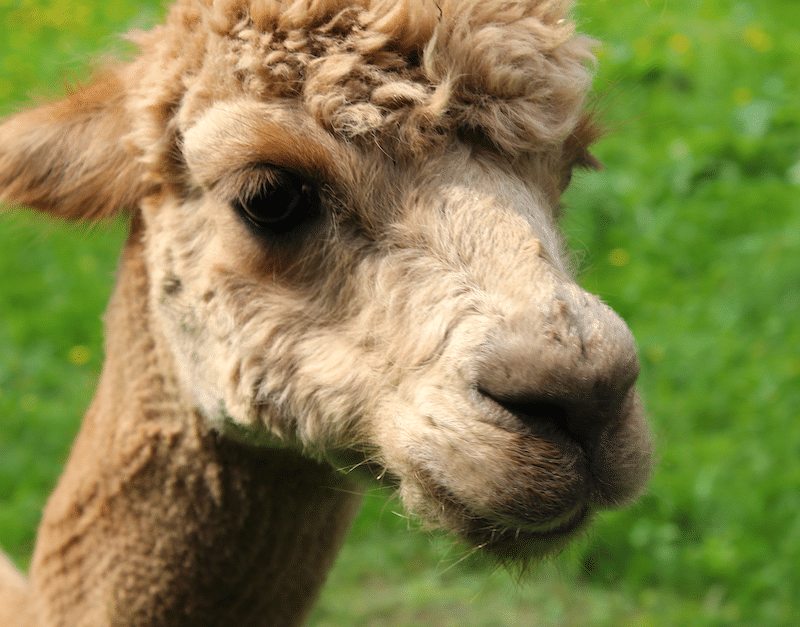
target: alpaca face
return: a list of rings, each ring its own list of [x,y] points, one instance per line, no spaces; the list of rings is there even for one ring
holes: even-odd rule
[[[11,198],[66,217],[97,217],[134,204],[150,284],[149,308],[172,355],[188,399],[218,432],[262,446],[292,447],[329,460],[344,472],[359,465],[397,489],[408,511],[501,556],[531,556],[559,547],[599,509],[629,502],[644,488],[652,450],[635,383],[639,368],[632,336],[617,314],[572,282],[557,224],[559,200],[574,168],[594,163],[587,149],[596,132],[583,112],[591,42],[573,33],[565,2],[385,1],[179,1],[165,25],[139,37],[142,55],[100,84],[50,108],[13,118],[2,130],[0,186]]]

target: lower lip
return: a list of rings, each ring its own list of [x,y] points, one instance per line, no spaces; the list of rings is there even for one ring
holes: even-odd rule
[[[568,537],[582,526],[589,516],[589,507],[581,504],[576,511],[563,522],[549,527],[536,529],[523,527],[515,529],[509,529],[499,537],[495,537],[491,542],[481,544],[491,552],[502,555],[508,552],[514,554],[521,550],[523,554],[529,553],[534,557],[548,553],[552,548],[560,546],[560,540]]]
[[[526,530],[522,532],[531,537],[546,539],[547,538],[556,537],[568,534],[579,528],[588,515],[588,505],[581,505],[576,508],[575,512],[570,515],[562,522],[556,524],[545,530]]]

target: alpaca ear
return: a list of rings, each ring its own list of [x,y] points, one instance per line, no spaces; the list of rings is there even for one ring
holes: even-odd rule
[[[60,218],[93,221],[115,214],[125,208],[134,206],[150,187],[144,180],[145,169],[124,146],[123,138],[130,130],[130,117],[124,105],[124,91],[118,77],[110,75],[58,102],[40,107],[12,116],[0,125],[0,201],[29,206]]]

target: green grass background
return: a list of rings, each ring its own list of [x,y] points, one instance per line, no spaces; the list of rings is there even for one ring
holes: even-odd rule
[[[310,623],[318,626],[697,625],[795,626],[800,616],[800,114],[800,25],[796,0],[587,0],[577,10],[582,29],[603,41],[597,87],[610,133],[595,148],[606,170],[579,176],[568,194],[569,212],[563,226],[580,260],[580,281],[626,317],[639,343],[643,366],[641,384],[658,442],[658,466],[649,493],[631,510],[607,515],[569,551],[520,580],[474,557],[446,538],[410,531],[395,502],[370,494]],[[100,315],[110,292],[125,225],[87,229],[49,223],[16,209],[0,218],[0,544],[22,565],[28,561],[41,508],[58,475],[98,374],[102,358]],[[31,96],[61,93],[65,78],[86,77],[87,62],[122,47],[112,34],[150,25],[164,13],[157,0],[0,0],[0,114],[8,114]]]

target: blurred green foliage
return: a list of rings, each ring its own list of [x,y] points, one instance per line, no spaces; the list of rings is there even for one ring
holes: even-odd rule
[[[410,532],[397,503],[380,493],[370,494],[310,623],[317,625],[610,625],[794,625],[800,613],[800,97],[800,22],[795,1],[595,0],[577,7],[581,30],[599,38],[598,106],[609,132],[594,151],[607,168],[578,176],[566,198],[570,209],[562,227],[573,245],[582,284],[599,294],[627,319],[639,343],[643,366],[641,385],[657,438],[659,462],[650,491],[635,508],[603,516],[589,535],[563,556],[518,580],[443,538]],[[3,215],[0,247],[0,544],[23,564],[28,558],[40,509],[61,468],[102,362],[100,314],[110,292],[114,266],[124,237],[124,223],[93,230],[49,224],[27,213]],[[104,50],[126,50],[111,33],[147,27],[163,14],[158,1],[4,0],[0,8],[0,112],[9,113],[30,94],[59,94],[65,77],[85,79],[87,58],[102,62]]]

